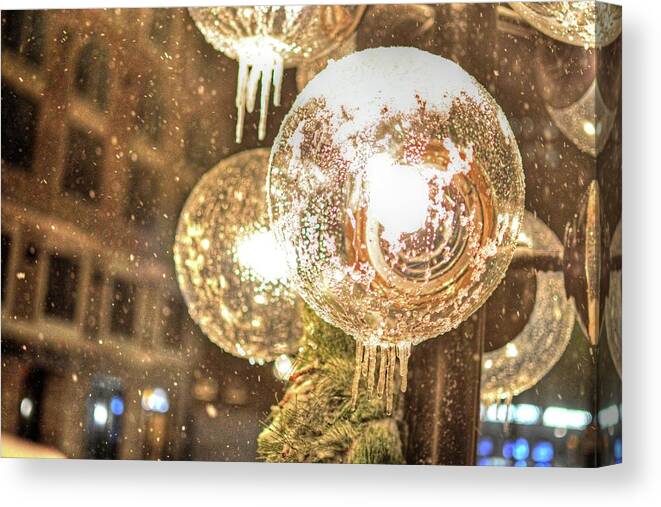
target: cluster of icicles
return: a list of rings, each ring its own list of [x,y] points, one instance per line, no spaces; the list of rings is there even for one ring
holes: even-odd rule
[[[253,54],[239,54],[239,69],[237,83],[236,105],[237,109],[237,119],[235,135],[237,143],[241,143],[246,112],[252,113],[255,107],[258,87],[261,82],[260,115],[258,127],[258,140],[265,139],[269,100],[272,86],[273,84],[273,102],[275,107],[280,106],[281,94],[281,88],[284,70],[284,61],[282,56],[274,51],[263,50],[256,58]]]
[[[407,388],[408,364],[411,351],[411,342],[401,342],[396,345],[364,343],[356,340],[355,370],[352,385],[352,405],[354,409],[357,402],[361,376],[366,379],[368,395],[372,399],[375,394],[379,398],[385,397],[387,415],[392,415],[395,385],[395,375],[397,367],[397,360],[399,360],[400,392],[405,392]]]

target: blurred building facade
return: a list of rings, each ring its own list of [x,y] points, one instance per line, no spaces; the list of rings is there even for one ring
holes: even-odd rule
[[[215,375],[196,368],[211,356],[220,370],[228,364],[237,376],[247,368],[213,349],[189,318],[175,280],[171,251],[179,209],[200,175],[228,152],[220,146],[233,146],[233,88],[216,86],[229,63],[205,44],[183,9],[81,10],[77,11],[2,11],[2,431],[57,447],[69,457],[141,459],[191,459],[191,439],[202,443],[209,428],[190,428],[191,413],[203,411],[190,396],[198,379]],[[217,395],[202,394],[207,405]]]

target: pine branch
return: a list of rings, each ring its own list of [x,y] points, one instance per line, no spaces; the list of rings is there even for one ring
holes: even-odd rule
[[[396,419],[385,415],[385,406],[382,400],[368,397],[366,392],[361,392],[355,409],[351,408],[351,385],[354,369],[355,342],[351,337],[322,321],[311,309],[305,308],[303,316],[304,331],[301,340],[302,350],[297,358],[288,388],[282,400],[272,408],[269,423],[260,435],[258,441],[258,452],[260,459],[270,462],[394,463],[403,463],[400,435]]]

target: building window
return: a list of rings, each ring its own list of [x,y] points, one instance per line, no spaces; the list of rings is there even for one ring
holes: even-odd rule
[[[156,201],[158,193],[158,181],[154,174],[143,167],[135,165],[130,171],[126,212],[127,219],[132,223],[146,228],[150,228],[154,225],[157,215]]]
[[[173,296],[169,296],[162,307],[163,339],[167,347],[178,350],[181,349],[183,342],[183,324],[186,313],[186,309],[181,301]]]
[[[113,295],[111,305],[111,317],[110,328],[112,333],[124,336],[132,336],[134,332],[134,323],[135,311],[136,293],[137,293],[135,284],[119,279],[115,279],[113,285]]]
[[[72,127],[69,133],[69,144],[63,190],[73,192],[83,199],[93,201],[98,198],[101,168],[103,157],[103,148],[101,140],[89,133]]]
[[[171,27],[172,21],[171,11],[167,9],[154,9],[150,31],[150,40],[155,43],[163,47],[167,46],[168,38]]]
[[[73,259],[57,255],[53,253],[50,257],[47,293],[45,303],[44,314],[69,321],[73,321],[75,317],[79,271],[79,266]]]
[[[75,83],[77,91],[84,97],[100,108],[104,108],[107,104],[108,99],[109,77],[108,55],[106,51],[102,49],[94,42],[89,42],[84,46],[80,52],[76,67],[76,79]]]
[[[16,277],[14,293],[13,313],[17,318],[28,320],[33,318],[37,307],[36,300],[36,293],[38,277],[40,254],[39,250],[35,243],[28,241],[26,244],[25,249],[16,270]]]
[[[135,116],[137,130],[147,135],[150,140],[155,143],[159,141],[161,134],[161,129],[163,121],[163,114],[158,91],[160,91],[155,78],[143,76],[145,82],[143,86],[143,92],[138,98]]]
[[[2,140],[1,144],[2,160],[13,167],[29,171],[33,165],[38,113],[38,105],[23,95],[19,93],[7,85],[2,84],[1,91]]]
[[[95,339],[99,333],[101,322],[101,318],[102,298],[104,282],[104,276],[99,268],[95,266],[91,277],[87,292],[87,298],[86,313],[83,326],[84,331],[88,339]]]
[[[23,56],[33,63],[39,64],[43,61],[44,41],[44,24],[43,13],[36,11],[2,11],[2,47],[9,49]]]
[[[0,267],[1,279],[1,285],[0,296],[3,307],[4,306],[6,297],[5,299],[7,281],[8,277],[7,272],[11,249],[11,236],[8,234],[2,233],[1,240],[1,263]]]

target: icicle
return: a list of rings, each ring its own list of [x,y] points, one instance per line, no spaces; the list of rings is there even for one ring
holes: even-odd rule
[[[377,397],[382,399],[384,392],[385,382],[387,367],[387,362],[388,356],[386,347],[381,346],[380,349],[379,375],[377,387]]]
[[[266,133],[266,129],[268,110],[269,97],[271,89],[271,85],[273,74],[273,63],[272,61],[262,67],[261,86],[260,119],[258,129],[258,140],[264,140]]]
[[[367,345],[362,345],[363,349],[363,353],[361,365],[361,372],[362,376],[366,378],[368,373],[369,367],[369,355],[367,347]]]
[[[352,400],[352,408],[355,408],[357,402],[359,385],[360,381],[361,371],[361,362],[363,358],[363,351],[364,347],[360,341],[356,341],[355,368],[351,391],[352,395],[351,402]]]
[[[368,347],[368,358],[369,362],[368,367],[368,371],[367,386],[368,392],[370,399],[374,393],[375,375],[376,369],[377,349],[377,345],[371,343]]]
[[[394,393],[394,377],[396,365],[396,347],[390,346],[388,350],[389,356],[387,377],[386,392],[386,412],[389,416],[392,414]]]
[[[360,382],[360,378],[365,376],[369,398],[373,397],[376,390],[376,396],[381,399],[385,396],[386,412],[389,416],[392,413],[395,393],[395,377],[398,358],[399,360],[399,375],[401,379],[400,391],[405,393],[407,386],[408,362],[411,351],[411,343],[400,343],[396,345],[364,343],[357,340],[356,350],[355,369],[352,388],[352,404],[355,408]]]
[[[239,58],[239,70],[237,80],[237,92],[236,96],[237,120],[235,134],[235,139],[237,143],[240,143],[242,139],[243,129],[245,117],[245,104],[247,83],[248,77],[249,65],[245,58]]]
[[[274,93],[274,105],[279,107],[281,100],[281,90],[284,71],[284,61],[280,55],[273,53],[260,56],[257,60],[246,55],[239,56],[239,72],[237,80],[237,88],[236,103],[237,111],[236,142],[240,143],[242,138],[246,112],[252,113],[255,108],[258,88],[261,83],[260,106],[260,114],[258,130],[258,139],[263,140],[266,135],[266,129],[268,114],[268,104],[272,86]]]
[[[410,356],[411,350],[411,346],[410,342],[400,342],[397,346],[397,354],[399,359],[400,371],[401,382],[400,386],[400,390],[402,393],[406,392],[407,387],[408,367],[408,361]]]
[[[253,64],[250,69],[246,93],[246,109],[248,113],[254,112],[255,105],[258,86],[262,75],[262,64],[261,62],[258,64]]]
[[[284,70],[284,63],[283,58],[277,55],[274,62],[273,72],[274,94],[273,102],[276,107],[280,106],[281,100],[281,87],[283,78]]]
[[[390,361],[390,348],[386,346],[383,346],[383,350],[385,358],[384,369],[384,397],[387,399],[389,395],[389,387],[388,382],[389,376],[389,372],[391,368]]]

